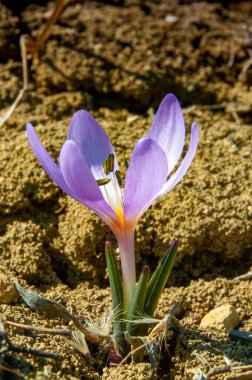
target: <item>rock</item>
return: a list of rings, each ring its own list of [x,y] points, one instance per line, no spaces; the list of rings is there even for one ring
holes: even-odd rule
[[[227,332],[238,325],[240,322],[240,318],[239,314],[233,306],[229,304],[226,304],[212,310],[207,314],[205,315],[201,321],[200,326],[200,327],[204,329],[209,328],[214,328],[218,330],[223,330],[223,329]]]
[[[14,301],[18,296],[18,292],[15,286],[10,277],[2,273],[0,273],[0,304],[8,304]]]

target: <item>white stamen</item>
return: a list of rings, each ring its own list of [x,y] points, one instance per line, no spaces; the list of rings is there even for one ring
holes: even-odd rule
[[[110,179],[111,179],[109,183],[101,187],[100,188],[106,201],[109,205],[115,212],[118,210],[118,206],[120,205],[120,207],[123,211],[123,197],[122,190],[119,185],[116,177],[115,172],[110,172],[109,175]]]
[[[111,180],[112,180],[114,187],[116,195],[117,203],[117,205],[119,201],[120,204],[123,211],[123,200],[121,188],[118,182],[115,172],[113,171]]]
[[[103,168],[100,168],[101,172],[99,178],[100,179],[96,179],[99,185],[105,200],[112,209],[117,213],[120,208],[123,213],[124,204],[124,200],[123,189],[121,188],[120,179],[121,178],[117,179],[117,176],[115,172],[114,161],[114,154],[110,153],[108,157],[103,164]],[[110,180],[107,184],[106,182],[109,178]],[[106,179],[102,178],[106,176]],[[97,176],[97,170],[96,173]]]

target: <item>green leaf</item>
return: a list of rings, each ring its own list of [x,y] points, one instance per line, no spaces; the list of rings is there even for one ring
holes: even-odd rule
[[[142,318],[143,313],[143,309],[145,301],[146,292],[148,284],[149,278],[150,270],[148,266],[144,266],[139,280],[131,303],[127,314],[126,331],[131,335],[137,335],[137,331],[141,325],[130,321],[135,321],[138,319]]]
[[[175,260],[178,242],[178,241],[174,240],[153,274],[147,288],[144,309],[144,313],[152,317],[155,311],[160,297],[167,281]]]
[[[119,346],[121,352],[125,351],[124,350],[124,335],[123,335],[125,328],[125,323],[121,320],[123,320],[123,292],[121,275],[120,275],[115,256],[110,243],[106,241],[105,248],[105,253],[108,272],[111,291],[112,295],[112,299],[114,318],[114,336]]]

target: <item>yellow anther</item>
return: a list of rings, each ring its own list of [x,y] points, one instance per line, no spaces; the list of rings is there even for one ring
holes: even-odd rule
[[[113,172],[114,170],[114,154],[109,154],[108,159],[107,157],[108,167],[109,172]]]
[[[119,170],[118,170],[116,171],[115,172],[116,177],[119,187],[123,188],[122,187],[122,180],[121,175]]]
[[[114,170],[114,154],[110,153],[112,154],[109,154],[107,159],[105,160],[103,164],[104,172],[107,176],[110,172],[113,172]]]
[[[108,175],[109,173],[108,169],[107,160],[105,160],[103,164],[103,167],[105,175]]]
[[[109,183],[111,179],[109,178],[103,178],[105,179],[100,179],[96,180],[96,181],[98,185],[99,186],[103,186]]]
[[[129,165],[128,161],[124,156],[123,161],[124,159],[124,165],[127,170],[129,166]]]

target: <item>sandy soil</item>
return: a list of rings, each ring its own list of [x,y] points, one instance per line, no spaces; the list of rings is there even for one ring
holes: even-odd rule
[[[240,330],[249,331],[252,325],[251,281],[234,281],[235,277],[252,270],[251,244],[252,240],[251,176],[252,65],[250,66],[252,42],[252,7],[250,1],[236,2],[149,1],[127,0],[123,3],[115,1],[85,1],[69,0],[40,55],[39,62],[29,62],[29,89],[13,114],[0,129],[0,268],[3,273],[16,277],[31,288],[65,305],[82,319],[93,318],[98,320],[111,303],[103,253],[105,239],[116,242],[110,231],[93,213],[62,193],[45,173],[31,152],[24,130],[26,120],[32,122],[46,147],[56,160],[66,136],[71,115],[81,107],[93,113],[110,136],[120,160],[125,156],[129,159],[134,143],[148,131],[155,111],[164,94],[171,92],[176,94],[184,108],[188,132],[192,121],[197,120],[201,127],[199,150],[186,178],[171,192],[154,205],[144,216],[138,226],[136,240],[136,257],[138,272],[146,262],[153,269],[173,238],[180,239],[180,245],[176,264],[159,306],[157,316],[161,319],[176,301],[182,301],[178,318],[182,327],[177,335],[170,343],[169,349],[160,363],[157,378],[174,380],[192,379],[197,367],[204,368],[192,352],[202,354],[213,367],[225,365],[224,354],[233,362],[251,359],[251,348],[243,342],[230,340],[225,332],[200,328],[200,321],[207,312],[216,307],[229,303],[236,307],[241,319]],[[62,337],[53,337],[10,328],[8,332],[13,343],[62,354],[64,359],[56,360],[9,352],[5,356],[5,362],[21,372],[26,379],[150,379],[149,362],[108,369],[105,358],[97,357],[93,364],[70,349]],[[39,1],[40,5],[23,2],[19,10],[8,1],[0,3],[0,104],[1,116],[7,110],[22,86],[22,69],[18,40],[20,35],[25,33],[35,38],[41,32],[56,2]],[[18,299],[10,305],[0,304],[1,318],[43,326],[60,327],[64,321],[49,319],[30,310]],[[0,377],[9,379],[10,374],[2,373]],[[211,378],[224,379],[227,373]]]

